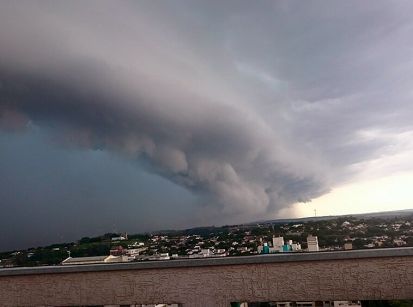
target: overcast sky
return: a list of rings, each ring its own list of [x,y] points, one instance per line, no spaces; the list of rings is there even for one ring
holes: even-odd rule
[[[342,214],[411,208],[413,203],[413,39],[413,3],[409,1],[149,1],[1,1],[0,9],[0,250],[64,241],[115,231],[141,232],[149,230],[238,223],[268,218],[305,216],[315,214]]]

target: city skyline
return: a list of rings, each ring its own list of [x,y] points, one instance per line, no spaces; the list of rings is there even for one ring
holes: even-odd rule
[[[164,2],[144,1],[100,2],[19,2],[5,1],[0,3],[0,211],[1,249],[34,246],[112,231],[140,232],[161,229],[230,224],[266,219],[312,216],[315,209],[318,215],[350,214],[413,208],[413,164],[412,90],[413,72],[411,3],[387,1],[277,2],[263,2],[253,5],[247,1],[197,2],[183,0]]]

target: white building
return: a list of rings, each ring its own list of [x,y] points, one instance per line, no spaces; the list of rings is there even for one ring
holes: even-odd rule
[[[150,256],[149,256],[148,260],[169,260],[170,258],[169,253],[159,253],[161,254],[157,254]]]
[[[291,246],[291,250],[294,251],[299,251],[303,248],[301,248],[301,244],[299,243],[292,243]]]
[[[143,247],[144,245],[144,243],[142,242],[135,242],[132,244],[128,245],[128,248],[130,248]]]
[[[277,237],[273,236],[273,248],[278,251],[282,252],[283,251],[284,239],[285,238],[278,236],[280,237]]]
[[[123,236],[118,236],[120,237],[112,237],[111,240],[114,241],[123,241],[127,239],[127,238]]]
[[[129,260],[126,257],[122,256],[114,256],[110,255],[108,256],[103,256],[83,257],[69,257],[62,261],[61,265],[74,265],[93,264],[100,264],[118,262],[125,262]]]
[[[346,242],[344,245],[344,250],[352,250],[353,248],[352,242]]]
[[[319,251],[318,238],[319,237],[315,236],[309,235],[307,238],[308,251],[311,252],[317,252]]]
[[[127,256],[133,257],[137,256],[144,251],[148,250],[147,249],[147,247],[143,247],[143,248],[126,249],[125,251]]]
[[[204,257],[208,257],[212,255],[212,253],[210,249],[201,249],[200,253],[198,254],[200,254]]]

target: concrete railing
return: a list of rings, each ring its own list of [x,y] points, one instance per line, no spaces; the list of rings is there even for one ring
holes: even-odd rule
[[[263,255],[244,257],[234,257],[111,264],[0,269],[0,306],[64,306],[117,305],[163,303],[179,303],[185,306],[230,306],[230,302],[243,301],[292,301],[406,299],[413,299],[413,248],[394,248],[386,249],[309,253]]]

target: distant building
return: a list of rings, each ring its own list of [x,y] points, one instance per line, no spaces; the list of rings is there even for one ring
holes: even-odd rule
[[[271,243],[265,243],[262,245],[258,246],[257,250],[258,254],[274,253],[285,252],[291,252],[300,251],[302,246],[298,243],[293,243],[292,239],[285,242],[283,237],[275,237],[274,235],[273,240],[273,247],[268,246]]]
[[[83,257],[69,257],[62,261],[61,265],[75,265],[94,264],[101,264],[108,263],[123,262],[127,260],[125,258],[121,256],[116,256],[110,255],[108,256],[103,256]]]
[[[353,249],[353,245],[352,242],[346,242],[344,245],[344,250],[352,250]]]
[[[13,261],[10,257],[10,259],[0,259],[0,267],[5,268],[13,267],[14,265]]]
[[[123,236],[118,236],[120,237],[112,237],[111,240],[114,241],[122,241],[127,240],[127,238]]]
[[[407,242],[401,239],[394,239],[393,242],[396,246],[403,246],[407,244]]]
[[[215,255],[226,254],[226,250],[224,249],[216,249],[214,253]]]
[[[284,242],[284,238],[280,236],[278,237],[273,236],[273,247],[274,249],[279,251],[282,252],[283,250]]]
[[[282,252],[288,252],[292,251],[291,246],[287,244],[284,244],[282,247]]]
[[[111,240],[114,241],[121,241],[128,240],[128,236],[126,232],[124,235],[121,235],[117,237],[112,237]]]
[[[169,253],[159,253],[161,254],[156,254],[148,257],[148,260],[169,260],[170,258]]]
[[[110,255],[115,256],[117,256],[126,255],[126,251],[128,251],[121,246],[117,246],[113,248],[110,251]]]
[[[242,247],[238,247],[236,250],[239,252],[244,253],[249,251],[248,247],[244,246],[240,246]]]
[[[142,242],[135,242],[132,244],[128,245],[128,248],[130,248],[143,247],[144,245],[144,243]]]
[[[209,249],[201,249],[200,253],[198,253],[204,257],[207,257],[212,256],[212,251]]]
[[[318,238],[319,237],[315,236],[309,235],[307,238],[308,251],[311,252],[317,252],[319,251]]]
[[[292,243],[291,245],[291,249],[293,252],[296,251],[300,251],[302,250],[301,245],[300,243]]]
[[[149,248],[145,247],[142,247],[140,248],[126,249],[126,255],[131,256],[129,257],[134,257],[147,250]]]
[[[263,245],[261,253],[264,254],[269,254],[270,252],[270,248],[268,244],[269,243],[264,243],[264,245]]]

